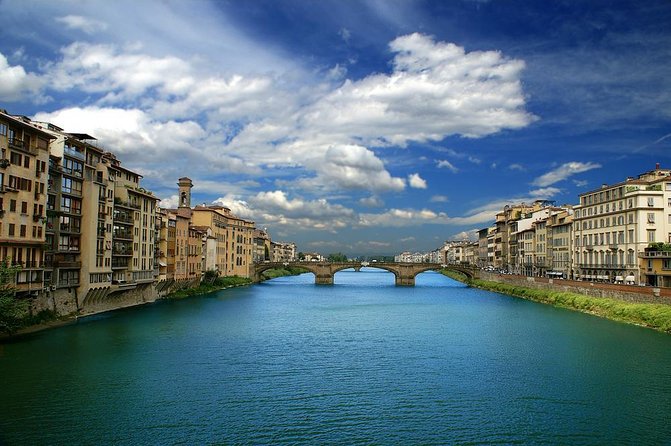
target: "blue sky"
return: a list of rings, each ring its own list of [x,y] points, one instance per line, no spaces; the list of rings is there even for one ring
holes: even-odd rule
[[[356,254],[385,254],[438,248],[445,239],[462,238],[492,223],[494,214],[506,204],[544,199],[575,205],[579,193],[653,169],[656,162],[671,168],[671,3],[667,1],[337,1],[46,1],[0,0],[0,108],[59,125],[67,131],[91,133],[129,167],[144,175],[143,183],[169,206],[176,202],[176,179],[186,175],[194,180],[193,202],[224,203],[237,214],[267,228],[274,240],[297,241],[299,250]]]

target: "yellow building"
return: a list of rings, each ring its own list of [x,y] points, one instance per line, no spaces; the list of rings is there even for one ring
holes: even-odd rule
[[[638,283],[645,280],[639,264],[639,258],[650,243],[662,242],[671,239],[671,223],[667,210],[671,204],[671,169],[661,169],[658,164],[655,169],[613,185],[604,184],[601,188],[580,194],[580,204],[574,207],[574,243],[573,268],[578,279],[591,280],[624,281]]]
[[[660,287],[671,287],[671,244],[660,243],[656,243],[645,249],[640,256],[640,266],[642,274],[644,278],[644,282],[648,285]]]
[[[210,206],[200,205],[193,209],[192,221],[195,226],[206,226],[212,229],[212,235],[217,240],[216,257],[216,267],[220,275],[229,276],[251,277],[252,258],[254,247],[253,243],[254,227],[254,222],[242,219],[232,214],[229,208],[214,205]]]
[[[9,260],[12,264],[22,266],[16,277],[16,289],[19,295],[35,295],[43,290],[43,266],[46,235],[44,224],[46,220],[47,188],[47,171],[49,159],[49,142],[52,135],[33,126],[28,118],[12,116],[0,109],[0,260]]]

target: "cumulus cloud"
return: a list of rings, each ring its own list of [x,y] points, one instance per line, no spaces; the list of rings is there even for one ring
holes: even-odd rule
[[[435,195],[430,198],[430,202],[444,203],[449,201],[449,198],[447,196],[443,195]]]
[[[358,203],[364,206],[373,208],[374,207],[381,207],[384,205],[384,201],[378,197],[376,196],[370,196],[372,197],[367,197],[361,198]]]
[[[359,220],[358,224],[361,226],[374,226],[395,227],[412,226],[424,224],[448,224],[451,220],[444,212],[437,213],[431,210],[425,209],[420,210],[410,209],[391,209],[383,213],[375,214],[363,213],[359,215]]]
[[[410,187],[415,188],[422,189],[426,189],[427,187],[427,182],[423,179],[422,179],[418,173],[413,173],[408,176],[408,183]]]
[[[477,230],[472,230],[468,231],[463,231],[456,234],[454,234],[450,237],[449,238],[450,240],[467,241],[475,241],[478,239],[478,235]]]
[[[589,162],[585,163],[576,161],[566,163],[542,175],[534,180],[532,184],[536,186],[546,187],[566,179],[573,175],[601,167],[601,164]]]
[[[454,173],[456,173],[459,171],[458,168],[453,165],[450,161],[446,160],[437,160],[436,164],[438,168],[446,168]]]
[[[17,101],[29,95],[38,95],[37,97],[33,97],[33,100],[37,99],[41,101],[43,100],[39,94],[39,92],[43,85],[43,81],[38,76],[26,72],[22,66],[11,66],[5,56],[0,53],[0,100],[10,102]]]
[[[170,209],[174,209],[178,207],[179,205],[179,197],[176,193],[167,198],[164,198],[160,200],[159,205],[161,208]]]
[[[82,107],[65,108],[49,113],[38,113],[34,116],[34,120],[53,123],[69,132],[84,132],[92,135],[113,149],[116,154],[130,155],[131,161],[138,161],[144,158],[172,151],[179,152],[189,148],[194,141],[198,141],[206,136],[204,130],[195,121],[186,121],[182,122],[154,120],[151,115],[140,109],[124,108]],[[129,156],[124,156],[125,160],[129,160]]]
[[[249,218],[255,220],[257,224],[264,225],[282,226],[296,228],[334,231],[350,224],[354,219],[354,211],[341,205],[329,203],[326,199],[306,200],[299,198],[290,198],[284,191],[277,190],[265,192],[260,192],[250,197],[245,201],[240,199],[237,195],[229,194],[216,200],[215,203],[221,204],[229,208],[235,214],[244,218]]]
[[[557,195],[561,192],[561,189],[554,187],[544,187],[546,188],[541,188],[529,191],[529,196],[543,199],[548,199]]]
[[[522,172],[526,171],[526,170],[522,165],[517,163],[512,163],[514,164],[510,164],[508,167],[510,170],[514,170]]]
[[[101,21],[77,15],[66,15],[68,16],[56,17],[56,22],[64,24],[68,28],[74,30],[82,31],[87,34],[92,34],[96,32],[102,31],[107,29],[107,24]]]
[[[222,73],[203,69],[203,62],[174,55],[152,55],[144,46],[74,42],[62,49],[60,61],[45,64],[41,76],[30,76],[20,67],[9,67],[3,57],[0,62],[0,97],[11,98],[23,91],[39,86],[61,92],[76,90],[89,94],[94,105],[39,114],[39,119],[49,120],[71,131],[84,127],[102,142],[133,161],[175,150],[199,162],[201,172],[216,168],[257,175],[269,168],[291,167],[304,170],[298,185],[316,190],[362,189],[377,193],[403,190],[406,186],[426,188],[425,181],[415,173],[406,178],[392,176],[383,162],[383,149],[392,146],[406,147],[409,142],[439,141],[450,135],[478,138],[504,130],[524,127],[537,118],[524,110],[525,101],[520,78],[525,62],[507,58],[497,51],[467,52],[461,47],[417,33],[395,38],[388,46],[394,54],[391,72],[371,75],[356,81],[346,80],[334,86],[327,83],[301,81],[304,72],[292,78],[289,71]],[[84,30],[100,29],[104,24],[86,19],[88,13],[61,16],[59,20],[68,27]],[[457,172],[457,168],[446,160],[437,162],[439,166]],[[345,76],[345,70],[336,66],[336,76]],[[78,115],[78,121],[64,119]],[[169,19],[178,22],[173,12]]]

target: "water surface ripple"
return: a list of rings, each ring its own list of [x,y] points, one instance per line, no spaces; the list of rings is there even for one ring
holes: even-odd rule
[[[272,280],[263,284],[98,316],[0,346],[0,445],[87,444],[437,444],[671,444],[671,336],[467,287],[433,272],[420,275],[414,288],[395,287],[392,274],[373,269],[338,272],[335,286],[315,286],[312,274]]]

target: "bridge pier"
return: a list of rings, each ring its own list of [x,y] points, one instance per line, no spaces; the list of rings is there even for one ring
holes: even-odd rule
[[[415,286],[415,277],[413,276],[409,276],[397,275],[395,279],[395,285],[398,286]]]
[[[334,281],[334,279],[333,275],[319,275],[315,274],[315,284],[322,285],[333,285]]]

